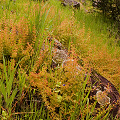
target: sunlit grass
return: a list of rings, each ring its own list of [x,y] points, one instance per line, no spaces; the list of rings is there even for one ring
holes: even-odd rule
[[[3,77],[0,77],[1,83],[0,85],[2,89],[0,89],[1,94],[0,101],[0,111],[2,115],[0,116],[3,120],[5,118],[28,119],[68,119],[73,120],[81,118],[82,119],[100,119],[105,115],[106,119],[109,115],[109,110],[107,111],[101,108],[96,116],[95,112],[98,111],[95,109],[96,101],[91,105],[88,98],[91,88],[92,87],[88,87],[87,93],[85,93],[85,86],[89,77],[89,75],[84,82],[84,78],[85,70],[93,68],[113,83],[120,92],[120,83],[120,48],[117,46],[115,36],[110,37],[108,29],[111,27],[111,22],[105,22],[101,16],[95,14],[85,13],[81,8],[81,11],[74,10],[67,7],[62,7],[59,1],[52,0],[45,2],[29,0],[18,0],[14,1],[6,0],[7,1],[2,0],[0,7],[0,75]],[[68,52],[72,53],[71,58],[76,58],[78,55],[84,62],[84,67],[79,76],[74,67],[70,64],[63,69],[62,68],[58,68],[54,70],[51,68],[52,56],[52,51],[53,43],[49,43],[47,39],[51,36],[59,40],[68,50]],[[13,67],[11,64],[13,59]],[[36,87],[38,88],[36,93]],[[76,65],[78,64],[74,63]]]

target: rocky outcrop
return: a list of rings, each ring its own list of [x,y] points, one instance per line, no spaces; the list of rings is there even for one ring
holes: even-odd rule
[[[65,0],[61,3],[65,6],[73,6],[75,8],[80,9],[80,3],[74,0]]]
[[[110,112],[111,113],[113,114],[113,118],[114,116],[115,118],[116,114],[120,115],[119,110],[120,112],[120,96],[118,92],[112,83],[105,78],[101,75],[96,72],[95,70],[91,70],[89,81],[90,81],[92,88],[92,89],[89,95],[89,98],[93,98],[93,96],[97,96],[96,97],[97,102],[96,107],[100,107],[102,105],[108,105],[109,107],[110,103],[113,107]],[[50,41],[53,40],[54,40],[54,46],[53,51],[52,49],[54,56],[53,54],[52,63],[52,67],[54,68],[61,65],[63,66],[65,65],[68,60],[69,62],[69,56],[67,51],[64,47],[58,40],[51,38]],[[78,71],[82,69],[81,68],[78,64],[76,67]],[[89,102],[92,102],[96,100],[90,99],[91,101]],[[85,77],[86,79],[87,74],[86,72]],[[73,62],[75,61],[73,60],[72,60]],[[87,85],[86,86],[87,88]]]
[[[120,108],[120,96],[118,92],[112,83],[105,78],[94,70],[92,70],[90,77],[90,81],[92,85],[92,87],[93,87],[89,96],[90,97],[95,95],[97,99],[98,104],[95,106],[98,107],[101,105],[105,105],[109,104],[107,105],[111,104],[113,107],[111,111],[109,112],[113,114],[113,117],[117,116],[116,115],[117,113],[120,118],[120,112],[119,114]]]

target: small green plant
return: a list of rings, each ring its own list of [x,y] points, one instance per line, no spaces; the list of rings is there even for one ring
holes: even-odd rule
[[[17,85],[16,88],[13,83],[14,83],[15,76],[16,70],[20,62],[14,67],[14,61],[5,61],[4,55],[3,58],[3,62],[4,70],[2,74],[1,72],[0,89],[1,99],[5,98],[4,99],[4,103],[3,101],[4,106],[1,106],[0,110],[2,107],[2,114],[3,118],[7,118],[6,119],[10,117],[12,110],[12,104],[14,101],[16,95],[18,91],[17,89]],[[6,63],[8,64],[6,68]],[[22,80],[19,82],[23,82]],[[23,84],[21,87],[23,88]]]

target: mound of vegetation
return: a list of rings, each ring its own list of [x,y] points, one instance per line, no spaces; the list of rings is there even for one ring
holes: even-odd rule
[[[0,8],[0,79],[0,107],[1,119],[42,119],[61,119],[71,119],[75,120],[84,119],[88,120],[91,119],[116,119],[119,117],[117,113],[119,105],[119,93],[120,77],[119,79],[120,71],[120,48],[116,44],[116,40],[114,36],[109,37],[109,32],[106,28],[110,27],[109,22],[105,23],[101,16],[96,13],[85,13],[84,10],[77,10],[62,6],[60,1],[52,0],[48,1],[36,0],[5,0],[7,1],[2,0]],[[108,81],[99,74],[100,73],[110,81]],[[106,80],[109,84],[103,84]],[[104,98],[100,99],[100,94]],[[100,82],[103,78],[104,82]]]

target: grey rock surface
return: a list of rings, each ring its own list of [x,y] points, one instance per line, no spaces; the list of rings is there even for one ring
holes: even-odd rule
[[[67,5],[72,6],[75,8],[80,9],[80,3],[74,0],[65,0],[61,3],[65,6],[69,6]]]

